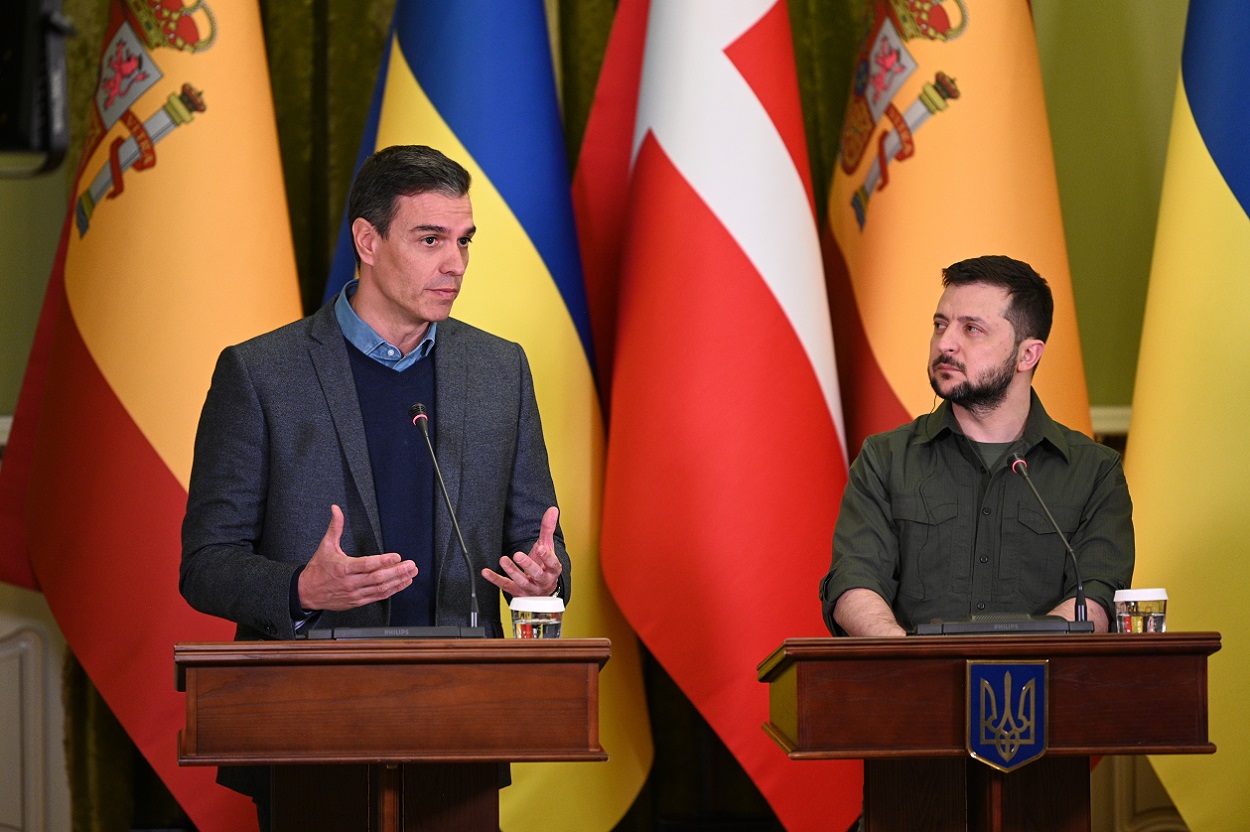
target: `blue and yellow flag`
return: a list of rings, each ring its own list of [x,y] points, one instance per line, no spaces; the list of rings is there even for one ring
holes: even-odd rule
[[[1250,399],[1250,362],[1242,342],[1250,323],[1250,158],[1250,120],[1246,119],[1244,85],[1250,7],[1241,0],[1192,0],[1189,9],[1152,265],[1125,466],[1134,501],[1138,554],[1134,585],[1168,589],[1168,630],[1221,631],[1223,647],[1209,662],[1210,739],[1219,747],[1216,755],[1151,757],[1154,767],[1189,828],[1216,831],[1246,829],[1244,785],[1250,780],[1250,750],[1245,741],[1250,708],[1245,692],[1250,682],[1250,639],[1239,611],[1250,581],[1250,564],[1245,555],[1246,470],[1250,467],[1250,452],[1243,441],[1245,405]]]
[[[502,830],[611,830],[630,807],[649,770],[653,754],[636,640],[603,585],[598,560],[604,443],[602,414],[594,377],[588,312],[572,212],[570,184],[543,0],[498,3],[485,0],[399,0],[361,155],[395,144],[423,144],[437,148],[465,166],[473,176],[472,200],[477,228],[470,267],[453,316],[523,345],[530,360],[561,512],[561,526],[575,566],[575,595],[564,624],[565,637],[606,637],[612,640],[612,657],[600,677],[600,733],[610,762],[513,765],[513,786],[500,793]],[[338,250],[328,295],[353,276],[354,258],[347,242]],[[519,718],[544,719],[543,691],[531,691],[516,703]],[[517,691],[500,691],[501,696],[517,698]]]

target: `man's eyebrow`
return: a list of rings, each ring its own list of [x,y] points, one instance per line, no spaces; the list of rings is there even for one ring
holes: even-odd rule
[[[985,326],[988,322],[986,318],[974,315],[963,315],[956,318],[961,322],[979,324]]]
[[[954,320],[963,323],[970,323],[979,324],[983,326],[987,326],[987,319],[974,315],[962,315],[955,316]],[[934,320],[950,321],[952,319],[944,313],[939,312],[935,312],[933,316]]]
[[[430,232],[438,234],[452,234],[451,230],[448,227],[434,224],[418,224],[410,230],[418,232]],[[471,226],[462,236],[471,236],[476,233],[476,226]]]

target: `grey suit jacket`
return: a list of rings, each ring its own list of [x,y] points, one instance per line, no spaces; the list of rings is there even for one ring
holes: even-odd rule
[[[195,609],[236,622],[238,640],[295,637],[288,600],[294,571],[312,557],[330,522],[330,505],[339,504],[345,515],[342,549],[353,557],[383,552],[379,514],[361,414],[345,341],[330,303],[307,318],[225,350],[219,358],[199,424],[184,524],[180,590]],[[498,570],[500,556],[530,549],[537,538],[542,513],[556,502],[530,371],[522,347],[452,319],[439,323],[435,350],[436,389],[435,448],[474,568],[468,574],[444,500],[435,498],[436,619],[439,624],[468,625],[469,580],[475,580],[483,625],[490,635],[502,636],[498,590],[478,574],[483,566]],[[342,612],[324,612],[315,627],[380,626],[388,624],[389,600]],[[567,604],[572,568],[558,528],[555,548],[563,565],[562,590]]]

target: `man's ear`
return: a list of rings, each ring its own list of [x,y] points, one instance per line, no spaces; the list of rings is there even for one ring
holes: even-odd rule
[[[351,228],[351,234],[354,246],[361,262],[373,266],[374,262],[375,249],[380,236],[372,223],[362,217],[358,217],[353,222]]]
[[[1024,339],[1018,349],[1018,358],[1017,369],[1022,372],[1030,372],[1035,369],[1045,349],[1045,342],[1035,338]]]

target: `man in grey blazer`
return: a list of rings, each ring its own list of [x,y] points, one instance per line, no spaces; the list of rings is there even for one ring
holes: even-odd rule
[[[360,274],[337,299],[303,320],[225,350],[218,361],[200,420],[184,524],[180,590],[193,608],[236,622],[238,640],[292,638],[304,630],[329,627],[439,624],[468,625],[470,580],[475,582],[487,635],[502,636],[499,595],[570,595],[570,563],[558,525],[558,511],[529,367],[521,347],[448,317],[463,278],[475,229],[468,192],[469,175],[460,165],[428,147],[385,148],[366,160],[355,180],[347,206]],[[407,410],[417,400],[429,407],[433,443],[474,570],[468,569],[424,443]]]

